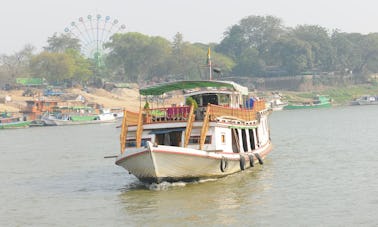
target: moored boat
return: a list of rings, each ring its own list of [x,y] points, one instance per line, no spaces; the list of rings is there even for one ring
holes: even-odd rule
[[[288,105],[288,102],[284,101],[282,101],[282,95],[278,93],[273,93],[273,95],[267,99],[267,105],[274,111],[278,111],[283,110],[284,107]]]
[[[67,114],[52,114],[46,113],[41,119],[46,126],[54,126],[75,125],[89,124],[106,123],[112,123],[116,122],[116,119],[112,113],[105,113],[93,115],[89,115]]]
[[[291,102],[282,109],[286,110],[301,109],[305,109],[320,108],[331,107],[331,100],[328,96],[322,95],[316,95],[311,101],[301,102]]]
[[[138,113],[125,111],[122,124],[120,140],[121,152],[116,159],[116,164],[124,168],[143,182],[150,183],[159,183],[163,181],[187,181],[223,177],[253,167],[258,163],[263,164],[263,160],[272,149],[268,120],[270,109],[265,107],[265,100],[248,101],[248,89],[233,82],[211,81],[179,81],[161,84],[140,89],[140,94],[147,96],[158,96],[175,91],[182,94],[183,102],[189,104],[158,108],[151,108],[141,109]],[[244,104],[253,102],[253,106]]]
[[[378,96],[368,95],[365,95],[361,96],[362,97],[356,99],[351,102],[351,105],[377,105],[378,103]]]
[[[25,128],[29,127],[30,121],[25,121],[22,117],[10,115],[10,114],[4,112],[0,114],[0,129],[4,129],[19,128]]]

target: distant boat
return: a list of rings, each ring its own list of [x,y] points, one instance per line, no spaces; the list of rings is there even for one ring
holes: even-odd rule
[[[24,128],[29,127],[30,121],[24,121],[21,117],[13,116],[9,114],[4,112],[5,113],[0,114],[0,129],[20,128]]]
[[[48,126],[54,126],[73,125],[91,124],[102,123],[111,123],[116,122],[116,119],[113,113],[103,113],[101,114],[93,115],[61,114],[45,114],[41,119],[47,127]]]
[[[267,103],[268,106],[274,111],[284,110],[282,109],[289,104],[285,101],[282,101],[282,96],[280,94],[276,93],[271,97]]]
[[[289,104],[288,105],[284,107],[284,110],[303,109],[320,108],[331,107],[331,100],[329,97],[329,96],[322,95],[318,95],[314,97],[313,100],[305,102],[289,102]]]
[[[351,102],[351,105],[374,105],[378,104],[378,96],[366,95],[365,95],[361,96],[362,97],[356,99]]]

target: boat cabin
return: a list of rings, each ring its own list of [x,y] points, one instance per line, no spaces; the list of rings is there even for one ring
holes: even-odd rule
[[[269,140],[268,130],[264,129],[267,125],[267,117],[263,117],[259,118],[258,112],[266,109],[264,101],[255,100],[248,96],[248,89],[232,82],[206,81],[188,81],[180,84],[172,82],[164,86],[141,89],[141,94],[148,95],[160,95],[172,90],[183,90],[183,101],[190,99],[195,100],[197,107],[187,105],[164,107],[149,109],[145,109],[138,113],[133,113],[126,110],[123,123],[121,137],[121,144],[124,140],[123,149],[133,147],[144,147],[149,140],[152,144],[180,147],[184,147],[210,151],[218,151],[235,153],[251,151],[259,147],[261,143]]]
[[[19,112],[23,113],[24,116],[27,116],[28,120],[35,120],[40,119],[44,112],[52,112],[54,108],[56,108],[58,104],[58,102],[57,101],[39,100],[29,100],[25,102],[27,104],[25,108],[21,109],[21,111]]]

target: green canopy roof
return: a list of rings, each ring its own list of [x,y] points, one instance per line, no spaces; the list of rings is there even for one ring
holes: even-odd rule
[[[161,95],[167,92],[178,90],[192,89],[197,88],[209,87],[216,88],[229,88],[242,93],[244,95],[248,95],[248,90],[247,88],[230,81],[174,81],[176,82],[171,82],[160,84],[159,84],[153,86],[142,88],[139,91],[141,95]]]

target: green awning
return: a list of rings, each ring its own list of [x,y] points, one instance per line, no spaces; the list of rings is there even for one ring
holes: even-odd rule
[[[141,95],[161,95],[167,92],[178,90],[192,89],[197,88],[211,87],[212,88],[228,88],[240,92],[244,95],[248,95],[248,90],[247,88],[237,84],[233,82],[225,81],[174,81],[176,82],[171,82],[160,84],[159,84],[153,86],[142,88],[139,91]]]

